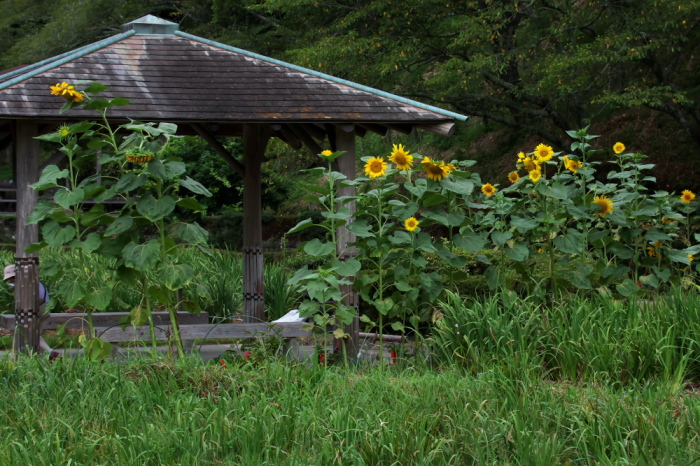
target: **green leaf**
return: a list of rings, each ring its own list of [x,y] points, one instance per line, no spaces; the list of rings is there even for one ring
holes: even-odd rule
[[[96,95],[97,94],[106,90],[110,89],[110,87],[102,84],[98,82],[92,82],[88,87],[84,89],[84,92]]]
[[[28,254],[31,254],[41,250],[42,249],[46,248],[49,244],[44,241],[37,243],[33,243],[26,247],[24,252]]]
[[[66,307],[71,308],[75,307],[86,295],[86,285],[85,281],[79,280],[62,280],[58,287],[58,294],[62,299]]]
[[[176,202],[169,194],[159,199],[155,199],[152,195],[148,194],[140,199],[136,204],[136,208],[138,212],[149,220],[155,222],[162,219],[172,213],[176,206]]]
[[[48,201],[43,199],[39,200],[34,210],[30,215],[27,221],[27,225],[37,224],[49,216],[54,210],[54,205]]]
[[[99,234],[92,232],[87,236],[85,241],[73,240],[71,243],[71,248],[74,249],[80,248],[88,253],[91,253],[96,250],[101,246],[101,239]]]
[[[574,229],[569,229],[566,234],[557,236],[553,241],[555,246],[562,252],[566,254],[581,254],[586,243],[584,234]]]
[[[54,194],[54,199],[57,204],[66,209],[78,204],[85,199],[85,193],[83,189],[78,187],[71,191],[67,189],[61,189]]]
[[[403,230],[396,230],[393,234],[388,237],[389,240],[393,245],[411,244],[412,240],[412,236],[407,232]]]
[[[510,223],[517,228],[520,234],[524,234],[540,225],[539,222],[532,219],[524,218],[513,215],[511,219]]]
[[[112,347],[111,343],[102,340],[98,338],[87,340],[84,335],[81,335],[78,341],[83,340],[81,343],[85,349],[85,353],[89,360],[94,361],[102,361],[111,355],[112,351]]]
[[[394,304],[393,300],[389,297],[384,299],[380,301],[375,301],[375,307],[379,313],[383,315],[387,315],[389,311],[393,308]]]
[[[427,189],[427,179],[421,178],[416,180],[413,183],[409,182],[404,183],[405,189],[418,198],[421,198]]]
[[[49,221],[42,228],[42,237],[48,244],[54,247],[59,247],[71,241],[75,236],[76,231],[73,226],[69,225],[63,228],[55,221]]]
[[[423,207],[430,207],[443,204],[447,202],[447,197],[440,194],[434,193],[430,193],[423,198]]]
[[[671,241],[673,238],[656,227],[652,227],[645,235],[645,241]]]
[[[146,271],[154,267],[160,258],[160,245],[158,241],[153,239],[144,244],[137,244],[132,241],[127,244],[123,250],[123,258],[126,265],[140,271]]]
[[[197,194],[203,195],[207,197],[211,197],[212,193],[203,186],[203,185],[189,177],[185,177],[184,179],[180,181],[181,186],[182,186],[194,193]]]
[[[467,259],[464,257],[457,256],[448,249],[442,242],[437,242],[435,246],[438,256],[450,266],[456,268],[463,268],[467,264]]]
[[[323,256],[335,253],[335,247],[334,243],[330,242],[321,242],[318,238],[314,238],[306,243],[304,246],[304,251],[308,254],[312,256]]]
[[[349,231],[359,238],[363,238],[375,236],[373,235],[371,227],[365,219],[359,219],[355,220],[347,226],[348,231]]]
[[[295,233],[311,227],[314,226],[313,220],[309,218],[301,221],[295,226],[286,233],[288,234]]]
[[[114,190],[122,192],[129,192],[134,190],[144,185],[146,181],[146,177],[142,175],[138,175],[133,172],[128,172],[121,177],[114,186]]]
[[[69,176],[69,171],[66,169],[61,170],[55,165],[49,165],[44,168],[40,177],[39,181],[30,185],[30,187],[36,190],[44,190],[50,188],[58,187],[59,186],[56,182],[56,180],[66,178]]]
[[[529,256],[529,249],[525,245],[521,244],[517,244],[511,248],[509,247],[505,248],[505,254],[511,259],[517,262],[521,262],[527,260]]]
[[[189,284],[194,276],[194,271],[188,264],[167,264],[161,271],[159,278],[164,285],[170,290],[175,291],[185,287]]]
[[[498,269],[494,266],[489,266],[484,273],[484,277],[487,285],[491,291],[497,290],[501,283],[500,276]]]
[[[165,176],[166,176],[164,167],[162,163],[158,159],[154,159],[148,163],[148,171],[151,176],[159,180],[165,180]]]
[[[456,246],[467,251],[472,252],[477,252],[483,249],[488,242],[487,234],[485,233],[478,234],[473,232],[467,232],[466,234],[460,235],[459,234],[454,236],[453,241]]]
[[[108,307],[112,299],[112,292],[113,284],[109,284],[98,288],[92,288],[86,292],[86,303],[91,306],[97,310],[101,311],[105,311]]]
[[[502,232],[500,231],[493,231],[491,235],[492,240],[497,247],[503,247],[508,240],[512,238],[513,234],[509,231]]]
[[[107,236],[117,235],[126,232],[130,230],[133,224],[133,218],[127,214],[123,214],[123,215],[119,217],[105,230],[104,235]]]
[[[627,277],[622,283],[616,286],[617,291],[624,297],[631,297],[636,295],[639,290],[639,286],[632,280]]]
[[[463,178],[458,178],[454,179],[448,178],[444,178],[440,181],[440,185],[447,190],[458,194],[467,195],[471,195],[474,189],[474,184],[471,180]]]
[[[344,261],[334,260],[332,262],[332,267],[336,268],[336,273],[340,276],[355,277],[362,267],[360,261],[354,258],[350,258]]]
[[[129,99],[128,99],[121,97],[116,97],[110,100],[108,105],[109,107],[120,106],[125,106],[129,104],[130,103]]]
[[[140,327],[148,322],[149,315],[148,308],[144,306],[137,306],[130,311],[129,318],[129,322],[132,326],[136,327]]]
[[[201,204],[196,198],[192,197],[182,198],[178,199],[176,203],[179,207],[194,211],[195,212],[202,212],[206,211],[206,207]]]
[[[167,162],[163,165],[164,169],[164,179],[173,179],[186,172],[186,167],[185,163],[176,161]]]
[[[184,241],[191,244],[207,245],[209,232],[203,228],[198,223],[195,222],[191,223],[183,223],[176,226],[176,234]]]

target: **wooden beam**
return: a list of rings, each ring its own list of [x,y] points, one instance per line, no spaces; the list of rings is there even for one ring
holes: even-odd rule
[[[27,120],[18,120],[16,124],[15,139],[15,158],[17,191],[16,217],[15,312],[18,324],[13,346],[15,351],[23,352],[29,351],[38,352],[40,335],[38,290],[39,286],[39,261],[37,253],[25,253],[26,248],[31,244],[38,242],[38,225],[27,225],[27,219],[37,205],[38,193],[29,185],[38,181],[39,177],[40,150],[39,141],[35,139],[38,134],[37,121]]]
[[[205,339],[237,339],[254,338],[268,336],[275,336],[279,338],[285,338],[308,337],[312,335],[312,331],[303,329],[308,324],[304,322],[294,322],[292,323],[254,323],[232,324],[214,324],[182,325],[181,330],[181,335],[184,340]],[[96,329],[97,335],[105,341],[116,342],[140,340],[150,341],[150,330],[147,326],[135,328],[130,326],[122,330],[119,326],[105,329]],[[168,327],[155,327],[156,340],[167,341],[170,336]]]
[[[312,137],[318,141],[323,142],[328,134],[325,129],[314,124],[310,123],[309,124],[305,123],[301,123],[301,125]]]
[[[261,173],[261,166],[271,133],[269,128],[254,124],[245,124],[244,129],[244,156],[245,168],[243,203],[244,224],[243,233],[243,244],[244,274],[243,278],[244,304],[244,319],[246,323],[264,322],[263,244],[262,239]]]
[[[336,133],[336,129],[335,125],[328,123],[324,125],[325,129],[327,133],[329,142],[330,148],[331,151],[335,152],[338,150],[337,148]]]
[[[279,124],[275,124],[270,126],[274,132],[276,137],[283,141],[291,147],[296,150],[302,149],[303,145],[299,139],[291,130],[284,125]]]
[[[346,152],[335,160],[337,169],[349,179],[354,180],[356,176],[355,133],[345,131],[340,127],[336,127],[337,150]],[[360,351],[359,340],[359,297],[357,293],[353,292],[352,285],[341,285],[341,291],[343,295],[343,302],[346,306],[355,307],[355,315],[352,322],[344,326],[344,331],[349,335],[345,342],[347,353],[355,358]],[[356,248],[349,245],[356,240],[355,235],[348,230],[347,225],[337,228],[337,235],[338,241],[337,252],[343,261],[356,256]],[[338,197],[355,196],[355,186],[349,186],[339,190]],[[352,200],[342,204],[349,209],[353,215],[356,210],[356,202]],[[354,280],[354,276],[347,279]]]
[[[363,123],[358,125],[356,125],[366,130],[373,132],[382,136],[386,135],[388,131],[387,127],[382,125],[370,123]]]
[[[190,123],[190,125],[194,131],[212,147],[219,156],[221,156],[238,174],[245,178],[245,167],[232,156],[228,151],[208,129],[204,128],[201,124],[195,123]]]
[[[386,125],[388,128],[408,135],[412,133],[413,127],[412,125],[387,123]]]
[[[289,124],[287,126],[300,141],[315,154],[321,153],[323,149],[321,147],[304,129],[304,128],[297,124]]]
[[[455,123],[451,122],[444,123],[440,123],[429,125],[417,125],[416,128],[443,136],[449,137],[453,135],[455,131],[456,127]]]
[[[36,121],[26,120],[17,120],[15,143],[15,155],[17,195],[16,220],[16,256],[21,257],[36,257],[37,253],[26,255],[25,250],[30,244],[38,242],[38,225],[26,225],[29,215],[33,212],[38,200],[38,193],[28,185],[38,181],[39,177],[40,151],[39,141],[34,139],[38,134]]]

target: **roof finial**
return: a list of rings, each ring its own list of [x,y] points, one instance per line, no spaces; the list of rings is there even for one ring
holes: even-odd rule
[[[172,35],[175,31],[179,30],[179,24],[165,20],[149,14],[126,24],[122,25],[121,28],[122,32],[126,32],[133,29],[137,35]]]

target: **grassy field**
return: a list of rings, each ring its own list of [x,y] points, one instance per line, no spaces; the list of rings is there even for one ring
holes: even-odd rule
[[[207,366],[191,361],[172,363],[157,360],[96,364],[78,358],[50,365],[43,360],[25,358],[16,362],[0,361],[0,381],[5,389],[0,404],[5,419],[0,428],[0,464],[172,464],[193,465],[216,464],[274,465],[345,464],[456,464],[690,464],[700,456],[700,400],[696,394],[658,379],[626,386],[550,379],[533,368],[523,368],[513,359],[471,376],[457,369],[436,370],[422,365],[386,370],[361,368],[346,372],[338,368],[311,367],[276,361]]]

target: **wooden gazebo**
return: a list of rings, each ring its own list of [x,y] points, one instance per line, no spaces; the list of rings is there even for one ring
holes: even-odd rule
[[[24,252],[28,245],[38,240],[37,225],[25,225],[37,201],[37,193],[28,186],[39,177],[39,143],[33,137],[54,130],[61,123],[95,119],[94,112],[75,109],[59,115],[61,100],[49,94],[49,87],[59,82],[97,81],[110,87],[103,96],[129,98],[130,106],[110,108],[108,117],[116,124],[130,120],[177,123],[179,134],[200,135],[244,178],[244,310],[248,322],[263,319],[263,266],[261,227],[261,165],[269,138],[276,137],[297,149],[304,146],[319,154],[326,139],[332,150],[342,150],[346,153],[337,160],[338,169],[351,178],[355,176],[355,136],[364,136],[368,131],[384,135],[390,129],[409,134],[415,128],[447,136],[453,133],[455,120],[467,120],[464,116],[317,72],[179,31],[177,24],[149,15],[122,26],[120,34],[37,63],[15,69],[0,76],[0,133],[10,134],[15,156],[17,197],[17,258],[32,256]],[[225,136],[244,137],[244,163],[238,162],[216,138]]]

